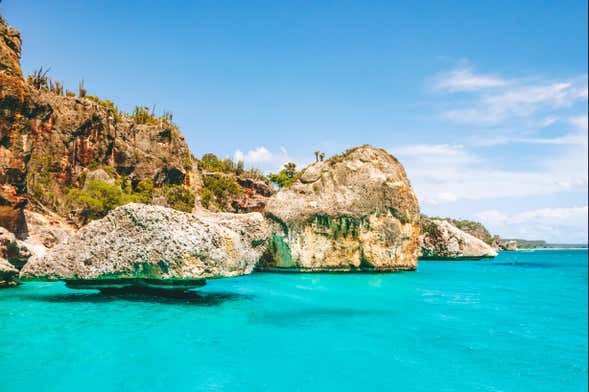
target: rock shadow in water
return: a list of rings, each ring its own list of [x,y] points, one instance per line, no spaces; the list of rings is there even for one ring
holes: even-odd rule
[[[177,292],[159,295],[135,293],[81,293],[77,292],[49,295],[30,295],[26,298],[36,301],[54,303],[105,303],[117,301],[170,304],[174,304],[200,306],[216,306],[228,301],[249,300],[254,296],[235,293],[225,292],[212,292],[202,293],[194,291],[187,291],[185,292]]]

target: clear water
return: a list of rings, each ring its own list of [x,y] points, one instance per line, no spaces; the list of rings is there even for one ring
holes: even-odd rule
[[[504,253],[491,262],[421,262],[418,272],[393,274],[256,274],[242,278],[213,281],[192,298],[179,300],[143,297],[117,297],[67,289],[60,283],[31,283],[12,290],[0,290],[0,389],[4,391],[218,391],[359,391],[587,391],[587,251],[570,250]]]

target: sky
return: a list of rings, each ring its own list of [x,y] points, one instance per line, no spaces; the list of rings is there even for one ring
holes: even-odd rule
[[[50,75],[74,91],[82,78],[90,94],[112,100],[127,112],[137,105],[155,106],[156,111],[170,110],[196,156],[212,151],[219,156],[246,160],[246,165],[276,172],[286,160],[295,162],[301,167],[313,161],[315,149],[331,155],[364,143],[387,149],[403,162],[425,214],[482,221],[493,233],[506,238],[544,239],[550,242],[586,243],[588,210],[587,121],[588,26],[586,1],[403,2],[385,1],[111,1],[61,1],[3,0],[0,10],[10,24],[21,31],[23,40],[22,66],[25,75],[42,66],[51,68]]]

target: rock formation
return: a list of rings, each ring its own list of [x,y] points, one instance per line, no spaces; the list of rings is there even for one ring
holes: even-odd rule
[[[275,231],[257,269],[269,271],[385,271],[412,270],[416,269],[419,246],[419,209],[417,200],[404,169],[398,160],[384,150],[362,146],[327,160],[314,163],[303,170],[291,186],[283,188],[269,199],[265,214],[274,222]]]
[[[493,237],[486,227],[482,223],[468,220],[461,220],[449,218],[440,218],[438,219],[446,220],[452,224],[459,229],[475,237],[488,244],[489,244],[493,241]]]
[[[518,241],[516,240],[502,240],[499,245],[499,249],[507,251],[513,251],[518,250]]]
[[[17,286],[19,284],[14,280],[18,275],[19,271],[10,263],[4,258],[0,257],[0,288],[4,288],[13,287]]]
[[[0,226],[0,288],[17,286],[17,282],[13,280],[18,276],[19,269],[23,267],[31,255],[31,253],[27,247],[10,232],[4,228]]]
[[[33,257],[19,274],[22,280],[65,280],[70,287],[108,289],[146,287],[159,288],[186,289],[204,284],[204,279],[238,276],[252,271],[264,248],[265,243],[269,236],[269,227],[260,213],[242,214],[215,214],[208,212],[186,213],[163,207],[132,203],[115,209],[104,218],[91,222],[66,242],[49,250],[46,255]]]
[[[205,170],[200,172],[203,180],[203,191],[210,194],[210,199],[203,195],[203,206],[208,209],[215,212],[219,211],[236,213],[263,212],[269,198],[274,192],[274,188],[263,180],[258,178],[247,177],[245,174],[239,175],[233,173],[213,172]]]
[[[434,219],[422,216],[421,221],[420,248],[421,246],[420,258],[429,259],[464,260],[472,259],[474,260],[483,258],[494,257],[498,254],[492,247],[479,239],[459,229],[447,220],[438,219]]]
[[[27,232],[24,208],[29,203],[34,210],[38,205],[55,212],[79,226],[94,218],[102,216],[130,195],[149,203],[156,196],[161,203],[175,207],[174,202],[179,202],[183,210],[192,209],[200,186],[200,177],[183,136],[167,117],[156,118],[147,111],[140,111],[133,115],[126,115],[118,111],[113,103],[93,96],[76,97],[73,93],[64,94],[63,87],[40,74],[35,78],[24,79],[19,64],[21,44],[20,34],[0,20],[0,225],[15,233],[19,237],[25,237]],[[118,198],[112,207],[107,200],[87,200],[94,195],[87,194],[89,185],[95,189],[95,193],[108,192]]]

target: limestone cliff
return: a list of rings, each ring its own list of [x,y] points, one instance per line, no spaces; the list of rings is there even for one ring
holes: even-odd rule
[[[64,95],[63,88],[48,84],[43,75],[38,75],[39,80],[32,82],[24,80],[19,64],[21,41],[19,33],[0,21],[0,224],[22,237],[26,237],[26,223],[23,209],[28,202],[30,208],[39,210],[50,209],[78,226],[101,216],[126,200],[179,206],[183,210],[192,209],[201,184],[200,177],[183,136],[168,118],[156,118],[140,111],[134,116],[122,114],[111,102],[90,96],[77,97],[72,94]],[[97,178],[95,172],[101,170],[102,177]]]
[[[495,257],[497,253],[492,247],[479,239],[459,229],[447,220],[431,218],[422,215],[420,223],[421,230],[420,239],[420,257],[424,259],[438,259],[457,260],[478,259],[491,257]]]
[[[269,226],[260,213],[242,214],[216,214],[208,212],[186,213],[163,207],[132,203],[115,209],[102,219],[92,221],[67,241],[48,251],[45,255],[33,256],[20,273],[21,279],[64,280],[75,287],[106,288],[140,285],[163,287],[169,285],[174,288],[200,285],[194,281],[214,278],[236,276],[251,272],[264,249],[264,245],[269,236]]]
[[[419,206],[404,169],[400,162],[384,150],[362,146],[325,161],[316,162],[304,169],[293,184],[282,189],[269,199],[265,214],[275,223],[276,230],[258,267],[262,270],[325,271],[383,271],[414,270],[417,265],[419,226]]]
[[[457,219],[447,218],[440,218],[440,219],[449,221],[452,224],[461,230],[475,237],[488,244],[491,244],[493,240],[493,237],[489,231],[482,223],[474,221]]]

